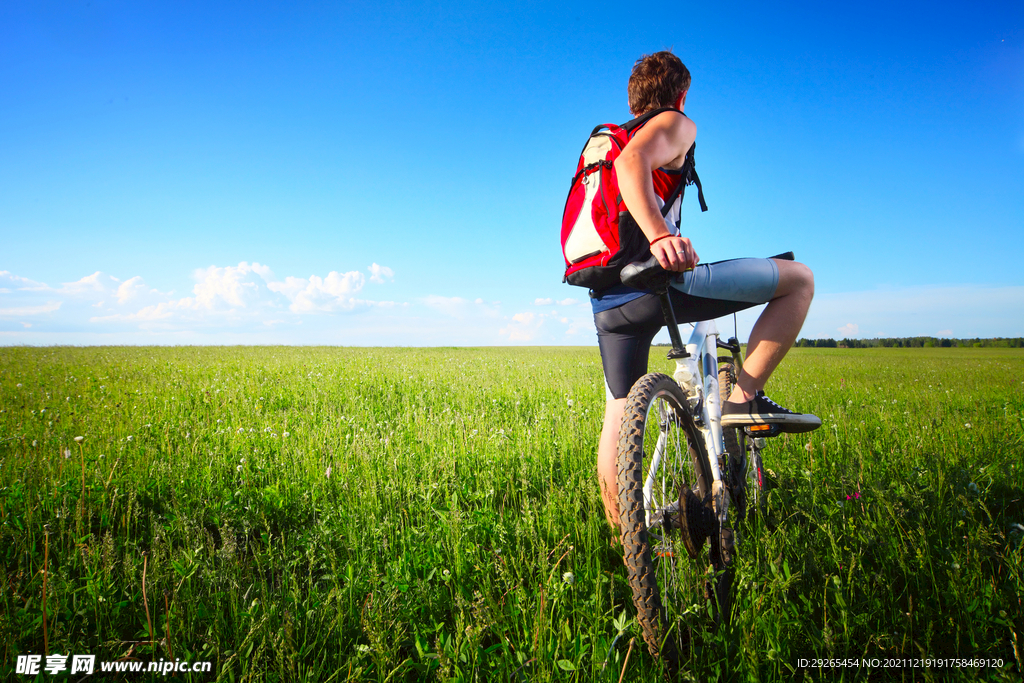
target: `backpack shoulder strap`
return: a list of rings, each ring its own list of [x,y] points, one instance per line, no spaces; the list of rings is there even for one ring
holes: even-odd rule
[[[646,113],[621,125],[621,128],[625,129],[631,135],[651,119],[659,114],[670,111],[674,111],[684,116],[686,115],[679,110],[672,107],[663,107]]]
[[[687,153],[682,170],[683,177],[679,187],[681,188],[686,185],[691,184],[697,185],[698,199],[702,212],[708,211],[704,197],[701,182],[695,168],[695,161],[694,156],[696,143],[694,142]]]

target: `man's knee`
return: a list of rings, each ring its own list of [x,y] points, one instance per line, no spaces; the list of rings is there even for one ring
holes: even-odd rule
[[[814,278],[813,273],[807,265],[795,261],[794,264],[797,268],[797,278],[799,282],[799,288],[813,298],[814,290]]]
[[[777,296],[800,293],[812,299],[814,292],[814,278],[813,273],[809,267],[802,263],[793,261],[776,261],[779,268],[779,284],[777,290]]]

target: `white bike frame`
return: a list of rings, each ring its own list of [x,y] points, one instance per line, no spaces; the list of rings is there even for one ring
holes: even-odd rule
[[[693,331],[685,347],[689,357],[676,360],[677,366],[673,377],[683,390],[698,422],[697,426],[704,438],[713,480],[712,485],[712,495],[714,508],[720,523],[724,526],[728,515],[728,499],[719,461],[725,450],[722,430],[717,358],[719,333],[714,319],[693,324]],[[652,465],[644,485],[644,498],[650,511],[653,495],[654,477],[666,446],[666,432],[662,431],[652,456]]]

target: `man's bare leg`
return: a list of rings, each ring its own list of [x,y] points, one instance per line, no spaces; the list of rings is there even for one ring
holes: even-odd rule
[[[606,517],[613,530],[617,532],[619,528],[618,493],[617,486],[617,451],[619,435],[626,399],[617,399],[611,398],[607,400],[603,427],[599,443],[597,464],[598,476]]]
[[[814,294],[814,283],[812,271],[804,264],[792,261],[776,260],[779,271],[779,282],[776,289],[776,294],[763,311],[753,328],[748,341],[746,357],[736,385],[728,400],[732,402],[742,403],[751,400],[759,390],[763,390],[767,381],[795,341],[801,329]]]

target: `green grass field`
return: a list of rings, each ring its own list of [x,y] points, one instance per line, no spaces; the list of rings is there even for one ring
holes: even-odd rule
[[[13,673],[17,655],[75,653],[115,659],[212,661],[212,672],[176,680],[275,681],[619,681],[662,681],[660,665],[642,647],[622,563],[602,514],[593,464],[604,399],[600,360],[594,348],[428,349],[110,347],[106,348],[3,348],[0,360],[0,679],[31,680]],[[823,429],[802,438],[778,438],[763,452],[772,476],[766,515],[742,525],[732,623],[718,629],[706,614],[694,623],[698,641],[685,670],[696,680],[878,680],[885,670],[799,668],[800,658],[1001,658],[1002,668],[951,667],[897,671],[906,680],[1020,680],[1024,653],[1024,503],[1024,351],[994,349],[795,349],[767,388],[774,399],[823,418]],[[655,348],[651,369],[672,368]]]

